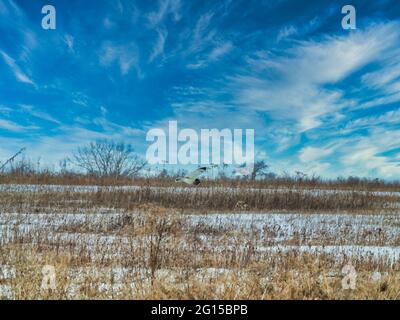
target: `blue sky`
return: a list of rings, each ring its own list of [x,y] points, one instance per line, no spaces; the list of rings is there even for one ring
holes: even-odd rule
[[[156,127],[166,127],[169,120],[177,120],[181,128],[255,128],[256,158],[266,160],[276,173],[301,171],[326,177],[354,175],[392,179],[400,179],[400,4],[398,0],[362,1],[307,1],[287,0],[265,1],[191,1],[175,0],[153,1],[56,1],[0,0],[0,160],[5,158],[23,146],[27,148],[26,155],[48,164],[56,164],[78,146],[96,139],[107,138],[126,141],[134,145],[139,153],[144,154],[149,144],[145,139],[147,130]],[[347,4],[355,5],[357,15],[357,30],[343,30],[341,26],[341,7]],[[57,11],[57,30],[43,30],[41,26],[41,8],[47,4],[53,4]]]

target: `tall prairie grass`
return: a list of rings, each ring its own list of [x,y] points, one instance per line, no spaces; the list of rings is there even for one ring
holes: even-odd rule
[[[138,208],[141,213],[123,215],[115,220],[109,220],[100,226],[92,225],[88,222],[78,224],[52,225],[44,226],[42,231],[23,236],[16,227],[13,239],[1,239],[0,266],[12,268],[13,272],[0,272],[0,286],[12,288],[11,294],[2,298],[23,299],[400,299],[400,264],[386,259],[374,260],[367,257],[337,259],[335,253],[307,253],[294,249],[283,252],[265,252],[258,250],[260,242],[256,234],[215,224],[207,233],[202,224],[188,225],[186,218],[175,212],[149,205]],[[56,290],[45,290],[40,287],[43,280],[42,269],[45,265],[54,266],[56,273]],[[342,272],[343,266],[350,263],[357,271],[356,285],[354,290],[344,288],[342,282],[345,276]],[[200,237],[212,232],[212,244]],[[84,236],[97,234],[97,241],[88,241]],[[114,237],[112,242],[100,240],[106,235]],[[57,235],[53,232],[72,235],[78,233],[68,238]],[[378,278],[372,277],[378,272],[382,275]]]
[[[319,191],[307,192],[303,190],[278,190],[272,191],[241,189],[231,191],[219,188],[190,189],[172,188],[153,188],[145,186],[129,191],[114,189],[106,189],[93,192],[73,192],[69,191],[59,192],[50,191],[30,192],[0,192],[0,199],[3,210],[31,211],[56,208],[63,208],[67,207],[75,210],[90,209],[102,207],[107,207],[130,210],[134,209],[143,204],[153,204],[167,208],[176,209],[187,212],[194,211],[207,211],[211,210],[218,211],[263,211],[267,210],[292,211],[328,211],[332,212],[339,211],[353,212],[360,211],[364,212],[397,210],[400,196],[390,194],[378,194],[371,192],[349,192],[337,191],[325,192]]]
[[[300,250],[300,246],[350,246],[399,247],[400,237],[389,237],[379,228],[354,227],[356,234],[346,233],[345,227],[340,234],[298,232],[284,240],[277,240],[280,236],[275,228],[243,228],[233,224],[190,222],[191,213],[227,212],[234,213],[252,212],[345,213],[351,216],[355,214],[387,214],[386,227],[391,230],[398,230],[398,219],[394,218],[399,210],[399,194],[379,193],[374,191],[399,191],[396,184],[375,184],[354,185],[321,183],[314,185],[307,183],[276,181],[207,181],[199,188],[190,188],[172,185],[169,179],[111,179],[72,175],[63,177],[51,175],[13,176],[1,176],[1,183],[19,183],[42,184],[44,189],[20,192],[4,189],[0,193],[0,298],[7,299],[327,299],[400,299],[400,261],[387,258],[375,259],[371,256],[344,256],[335,251],[327,252],[307,252]],[[113,187],[91,192],[46,189],[46,184],[76,185],[105,185]],[[55,290],[41,290],[42,268],[46,265],[55,266],[57,285]],[[357,284],[354,290],[343,288],[343,266],[350,264],[357,270]],[[113,188],[119,185],[138,185],[132,190]],[[288,246],[289,250],[281,251],[276,244]],[[378,271],[381,276],[373,278]]]
[[[201,186],[210,187],[214,186],[240,188],[270,188],[274,189],[279,188],[322,189],[336,190],[340,189],[345,190],[384,191],[400,191],[400,181],[389,181],[378,179],[351,177],[339,177],[335,179],[324,179],[316,176],[299,178],[295,176],[287,175],[283,175],[252,180],[240,178],[219,177],[213,180],[206,176],[202,181]],[[41,184],[78,185],[101,185],[105,186],[126,185],[153,186],[170,186],[175,184],[175,175],[167,176],[143,177],[145,176],[128,177],[121,176],[115,177],[100,177],[93,175],[73,173],[56,173],[50,170],[39,172],[34,171],[26,173],[0,173],[0,184],[14,183],[19,184]]]

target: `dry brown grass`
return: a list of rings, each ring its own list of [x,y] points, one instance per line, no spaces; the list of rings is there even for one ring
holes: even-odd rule
[[[279,188],[304,189],[352,190],[371,191],[400,191],[400,181],[388,181],[377,179],[372,179],[352,177],[332,179],[324,179],[317,177],[304,178],[300,179],[294,176],[287,175],[274,178],[259,179],[255,181],[243,179],[217,178],[219,179],[203,179],[201,186],[207,187],[258,188],[270,188],[275,189]],[[19,184],[33,184],[44,185],[48,184],[67,185],[88,185],[111,186],[131,185],[148,186],[158,186],[167,187],[174,184],[175,177],[154,177],[148,178],[139,176],[135,177],[101,177],[85,174],[69,173],[59,174],[49,171],[28,174],[8,173],[0,173],[0,184],[8,184],[12,183]]]
[[[365,213],[372,212],[394,211],[398,209],[399,196],[391,194],[377,194],[372,192],[342,191],[305,190],[289,189],[280,189],[272,190],[240,188],[230,190],[222,188],[190,188],[172,187],[164,188],[144,186],[133,190],[103,189],[96,192],[55,191],[45,190],[34,192],[0,192],[0,199],[3,210],[22,212],[26,211],[41,212],[55,208],[67,208],[74,212],[95,209],[102,207],[108,207],[127,210],[133,210],[140,205],[151,204],[184,212],[206,212],[210,210],[217,211],[264,211],[268,210],[283,211],[290,211],[359,212]]]
[[[185,261],[180,261],[173,267],[163,264],[152,274],[151,270],[144,275],[138,270],[137,265],[126,265],[123,273],[118,274],[119,266],[101,263],[74,257],[66,252],[60,254],[50,250],[38,250],[32,246],[14,246],[6,248],[8,253],[17,253],[8,263],[14,265],[16,270],[16,278],[2,280],[2,285],[6,284],[13,288],[13,298],[18,299],[400,299],[400,272],[391,269],[379,280],[372,280],[371,276],[376,270],[374,265],[366,264],[360,265],[355,290],[344,290],[341,282],[344,276],[340,274],[341,266],[334,263],[332,257],[328,257],[294,253],[271,255],[267,261],[252,261],[232,264],[229,272],[221,273],[190,264],[190,250]],[[56,290],[41,290],[42,277],[41,270],[45,264],[54,265],[56,272]],[[216,257],[209,256],[205,264],[211,266]],[[332,270],[337,271],[338,276],[331,276]]]
[[[46,191],[40,192],[0,192],[0,215],[16,214],[2,220],[0,238],[0,290],[4,298],[25,299],[400,299],[400,264],[386,259],[375,259],[359,256],[355,258],[340,256],[336,253],[304,252],[295,248],[301,245],[349,245],[400,246],[400,237],[388,239],[384,233],[360,229],[356,236],[344,233],[337,236],[323,233],[312,239],[309,233],[297,233],[279,244],[295,246],[287,251],[265,251],[260,248],[277,246],[277,229],[246,229],[224,224],[206,225],[200,222],[193,224],[185,213],[219,211],[241,212],[250,210],[263,211],[277,210],[282,211],[294,210],[310,213],[322,211],[357,213],[397,213],[398,196],[354,192],[305,193],[300,190],[277,191],[265,194],[248,190],[232,193],[217,189],[205,192],[200,189],[189,189],[185,193],[175,189],[156,189],[144,186],[135,191],[63,192]],[[358,273],[356,290],[343,290],[341,282],[344,276],[341,272],[344,264],[352,263]],[[54,265],[57,275],[57,289],[53,291],[41,290],[43,265]],[[29,229],[35,223],[25,221],[26,217],[35,221],[35,217],[41,217],[39,228]],[[378,270],[382,275],[382,279],[374,280],[370,277]],[[75,213],[82,213],[85,218],[71,221]],[[398,220],[388,221],[391,228],[398,228]],[[14,275],[1,271],[6,266],[13,269]],[[4,294],[9,289],[10,295]]]

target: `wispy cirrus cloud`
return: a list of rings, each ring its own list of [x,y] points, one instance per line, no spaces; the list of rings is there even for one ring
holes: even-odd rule
[[[351,139],[340,134],[352,134],[354,130],[384,128],[397,123],[397,109],[382,115],[352,119],[344,130],[333,131],[336,126],[344,124],[356,115],[351,112],[359,109],[366,97],[356,95],[350,98],[344,94],[347,90],[341,85],[349,79],[363,83],[367,78],[362,70],[367,66],[387,63],[388,56],[397,48],[399,41],[398,22],[378,24],[344,35],[322,37],[317,41],[298,41],[282,55],[277,55],[270,52],[258,52],[247,57],[246,64],[233,69],[227,77],[222,88],[208,90],[180,90],[186,101],[172,104],[176,117],[185,123],[194,124],[199,119],[210,121],[212,126],[221,127],[227,117],[233,126],[241,123],[240,118],[245,117],[257,129],[258,137],[262,136],[270,140],[267,145],[273,144],[274,151],[282,152],[301,143],[300,136],[307,135],[310,141],[297,153],[298,157],[292,161],[286,160],[287,168],[295,168],[326,175],[338,175],[337,167],[350,165],[346,155],[353,154],[349,146],[358,145],[358,152],[362,155],[366,143],[359,142],[360,136],[354,135]],[[378,153],[388,152],[387,146],[377,146],[373,151],[365,152],[363,161],[371,161],[378,160],[379,165],[373,166],[361,163],[355,168],[356,162],[351,162],[352,168],[343,169],[343,174],[376,175],[395,177],[397,173],[397,166],[391,163],[391,156],[383,156]],[[388,69],[382,68],[381,74],[386,76],[385,85],[396,78],[396,70],[391,70],[387,76]],[[267,125],[263,124],[259,114],[264,114],[270,119]],[[211,101],[218,96],[218,91],[226,97],[217,103]],[[361,136],[366,141],[378,131],[372,131]],[[187,102],[190,96],[194,101]],[[210,100],[204,100],[205,95]]]
[[[14,132],[21,132],[29,130],[38,129],[38,127],[34,126],[24,126],[15,122],[8,120],[4,119],[0,119],[0,129],[1,129]]]
[[[330,155],[334,152],[334,148],[330,147],[331,148],[320,148],[308,146],[304,148],[299,152],[299,157],[300,161],[306,163],[312,161],[318,160],[325,157]]]
[[[53,116],[46,112],[41,111],[36,109],[31,105],[21,105],[20,107],[25,114],[28,114],[36,118],[50,122],[54,123],[58,125],[61,125],[61,122],[53,117]]]
[[[16,61],[7,54],[4,51],[0,50],[0,54],[5,62],[13,73],[16,79],[20,82],[27,84],[29,84],[36,87],[36,85],[32,79],[25,73],[21,70],[21,68],[17,65]]]
[[[66,44],[67,47],[69,52],[71,53],[75,53],[74,44],[74,40],[75,40],[73,36],[69,34],[66,34],[63,39],[65,44]]]
[[[364,171],[364,175],[378,175],[392,178],[400,176],[400,167],[398,162],[389,155],[385,155],[388,151],[400,149],[400,130],[396,129],[390,130],[383,128],[375,128],[368,136],[359,138],[352,141],[351,145],[347,145],[344,150],[341,160],[345,168],[343,172],[357,174]],[[385,138],[390,134],[390,139]]]
[[[396,47],[399,39],[398,24],[394,23],[376,25],[366,30],[357,32],[348,36],[327,37],[318,42],[310,41],[300,42],[298,46],[290,49],[287,56],[276,57],[269,54],[257,56],[248,60],[251,73],[234,75],[233,80],[237,83],[236,99],[239,104],[265,112],[275,119],[289,122],[296,125],[297,130],[301,132],[317,128],[328,120],[323,118],[339,112],[344,108],[349,107],[354,102],[344,99],[342,90],[338,88],[327,89],[327,86],[338,83],[367,64],[379,61],[385,52]]]
[[[206,66],[213,62],[215,62],[222,57],[230,52],[234,47],[232,43],[233,42],[228,41],[215,46],[210,52],[205,54],[195,62],[194,63],[190,63],[186,66],[190,69],[198,69]]]
[[[19,7],[13,0],[1,0],[0,3],[0,13],[6,15],[14,14],[18,16],[22,16],[23,14],[22,10]]]
[[[400,81],[400,62],[390,63],[383,68],[372,72],[367,73],[362,76],[362,80],[363,84],[371,88],[376,89],[381,89],[386,91],[389,93],[393,93],[398,91],[398,88],[394,88],[396,87],[392,86]]]
[[[30,147],[33,156],[46,155],[47,161],[56,161],[81,144],[97,138],[113,138],[133,142],[138,150],[144,151],[147,145],[144,138],[146,130],[155,127],[165,128],[169,120],[178,120],[180,128],[255,128],[257,156],[265,158],[276,173],[292,172],[296,170],[328,176],[352,174],[395,178],[398,173],[395,164],[400,152],[395,144],[379,143],[379,139],[396,140],[399,120],[400,76],[398,2],[391,0],[364,5],[363,14],[357,16],[357,30],[342,30],[340,6],[333,3],[328,5],[312,0],[301,6],[294,0],[268,2],[258,1],[187,2],[175,0],[149,2],[120,0],[94,7],[90,3],[62,5],[64,27],[50,32],[43,31],[28,12],[33,7],[22,1],[0,0],[0,67],[2,71],[0,78],[0,111],[2,130],[0,153],[22,145]]]
[[[179,21],[181,17],[180,13],[181,5],[181,1],[179,0],[164,0],[162,1],[158,1],[158,6],[157,10],[150,13],[149,13],[147,17],[149,22],[151,26],[156,26],[161,23],[162,23],[165,18],[169,15],[171,15],[175,21]]]
[[[290,26],[285,26],[280,29],[278,34],[277,37],[277,41],[280,41],[298,33],[298,29],[294,26],[292,25],[288,25]]]
[[[168,33],[165,29],[157,29],[156,31],[158,36],[156,41],[149,58],[149,62],[151,62],[156,58],[164,53],[164,47],[167,39]]]
[[[116,44],[110,41],[106,41],[102,46],[100,51],[99,58],[100,64],[106,67],[109,67],[116,63],[120,69],[121,75],[127,75],[132,69],[136,70],[138,76],[142,76],[141,73],[138,60],[139,60],[137,47],[135,43],[123,44],[122,45]]]

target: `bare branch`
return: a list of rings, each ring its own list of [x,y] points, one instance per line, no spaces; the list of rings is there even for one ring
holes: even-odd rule
[[[24,147],[20,149],[20,150],[7,160],[5,162],[0,168],[0,172],[4,172],[3,171],[8,164],[13,162],[15,159],[17,157],[25,151],[27,149]]]
[[[87,173],[99,176],[135,176],[145,167],[146,162],[136,155],[132,146],[128,144],[112,142],[114,141],[100,140],[102,141],[93,142],[86,146],[78,148],[77,152],[73,154],[75,164],[87,171]]]

